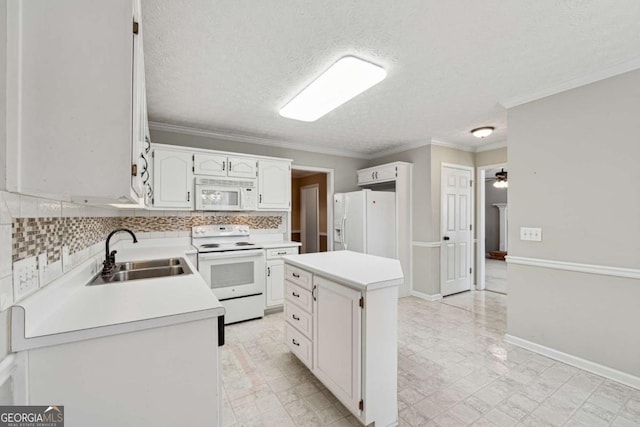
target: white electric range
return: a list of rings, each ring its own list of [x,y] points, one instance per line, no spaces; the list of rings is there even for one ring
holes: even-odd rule
[[[250,230],[248,226],[240,225],[209,225],[192,227],[192,244],[198,249],[198,270],[207,283],[211,287],[212,291],[226,308],[225,324],[264,317],[265,304],[265,257],[263,248],[259,245],[249,242]]]

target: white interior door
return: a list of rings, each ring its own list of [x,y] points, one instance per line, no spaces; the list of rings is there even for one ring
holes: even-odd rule
[[[301,207],[301,216],[300,220],[301,228],[301,253],[311,253],[319,251],[319,185],[306,186],[301,188],[301,197],[300,201]]]
[[[471,267],[471,252],[472,236],[471,225],[472,221],[471,214],[472,203],[471,190],[472,168],[443,165],[441,175],[441,227],[442,233],[441,256],[441,294],[444,296],[464,291],[470,290],[472,282]]]

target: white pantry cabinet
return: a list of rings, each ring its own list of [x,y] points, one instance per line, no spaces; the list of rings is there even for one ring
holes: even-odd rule
[[[192,168],[193,168],[193,155],[187,151],[168,149],[154,148],[152,152],[153,168],[153,178],[154,192],[152,200],[152,207],[157,208],[186,209],[194,209],[193,196],[194,184]]]
[[[260,159],[258,162],[258,177],[259,199],[258,208],[262,210],[289,210],[291,207],[291,162],[286,160],[268,160]]]
[[[399,261],[348,251],[339,251],[289,256],[285,256],[285,338],[287,346],[357,419],[364,425],[397,426],[398,419],[397,398],[397,300],[398,286],[404,281]]]
[[[257,178],[257,162],[255,158],[245,157],[236,157],[217,154],[199,153],[194,153],[194,174],[201,175],[225,177],[250,178]]]
[[[144,194],[142,169],[144,162],[140,157],[144,150],[144,123],[146,119],[140,9],[140,0],[99,0],[88,2],[84,0],[15,0],[7,3],[7,79],[8,189],[17,192],[91,203],[138,202]]]
[[[397,169],[396,165],[392,164],[386,164],[388,165],[383,165],[360,170],[359,169],[357,173],[358,185],[369,184],[381,183],[385,182],[394,181],[397,175]]]

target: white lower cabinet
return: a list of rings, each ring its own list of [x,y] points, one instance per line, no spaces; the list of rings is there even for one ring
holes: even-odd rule
[[[282,247],[280,248],[271,248],[266,251],[266,270],[265,293],[265,304],[266,308],[281,307],[285,299],[285,277],[284,262],[281,256],[298,254],[298,247]]]
[[[222,426],[222,400],[217,318],[206,319],[109,336],[27,350],[17,353],[21,361],[20,375],[25,377],[19,404],[39,405],[57,403],[65,405],[65,425],[72,426],[111,427],[118,426],[154,427],[189,426]]]
[[[365,425],[373,423],[377,426],[395,426],[398,421],[397,392],[397,286],[372,289],[358,289],[337,280],[330,280],[323,276],[290,264],[285,260],[285,302],[284,315],[286,323],[285,339],[289,348],[356,418]]]
[[[361,399],[361,309],[359,305],[361,296],[360,292],[325,279],[321,277],[315,276],[314,281],[315,296],[313,316],[314,332],[314,345],[313,372],[334,394],[349,409],[353,412],[360,412],[359,403]]]

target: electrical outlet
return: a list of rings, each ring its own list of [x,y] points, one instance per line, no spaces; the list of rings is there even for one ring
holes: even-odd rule
[[[542,241],[542,228],[522,227],[520,229],[520,240],[525,241],[538,241],[538,242]]]
[[[39,285],[42,287],[47,284],[47,274],[48,266],[47,251],[37,256],[38,265]]]
[[[63,246],[62,249],[62,266],[63,272],[66,272],[70,270],[72,265],[68,246]]]
[[[13,264],[13,273],[14,275],[13,280],[14,298],[16,301],[38,289],[39,283],[38,278],[37,261],[36,257],[30,257],[25,259],[18,261]]]

